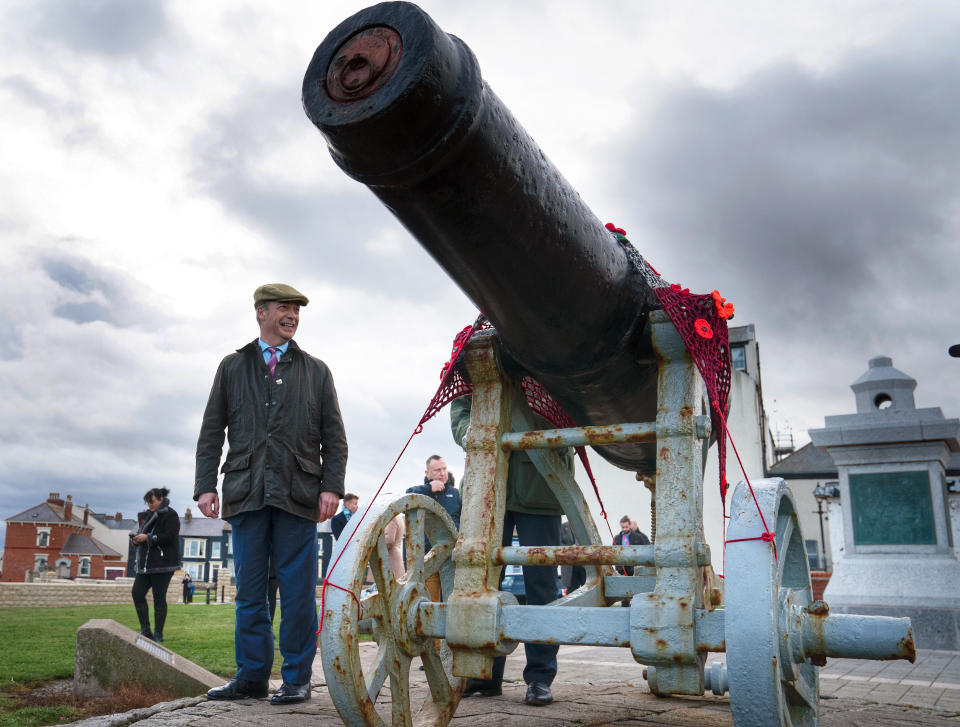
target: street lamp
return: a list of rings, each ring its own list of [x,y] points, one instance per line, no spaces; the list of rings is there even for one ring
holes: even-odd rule
[[[835,482],[828,482],[822,485],[818,483],[813,491],[814,496],[817,500],[818,508],[815,512],[819,516],[820,538],[821,549],[820,562],[820,570],[826,570],[826,556],[825,539],[823,523],[823,517],[826,512],[823,508],[823,503],[831,499],[839,498],[839,483]]]

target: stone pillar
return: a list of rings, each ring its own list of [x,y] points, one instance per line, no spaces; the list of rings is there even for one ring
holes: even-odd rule
[[[231,580],[231,570],[228,568],[220,568],[218,571],[216,584],[218,603],[222,595],[223,602],[234,602],[236,593],[236,586]]]
[[[834,571],[824,595],[832,610],[842,613],[911,617],[918,648],[960,649],[960,568],[953,542],[944,468],[952,452],[960,451],[960,419],[945,419],[939,408],[916,409],[912,394],[917,382],[893,367],[888,357],[876,357],[869,362],[869,370],[851,386],[856,396],[857,414],[826,417],[825,428],[809,430],[813,444],[828,451],[839,469],[842,534],[835,538],[833,529],[839,525],[831,520],[831,542],[843,545],[842,557],[834,561]]]

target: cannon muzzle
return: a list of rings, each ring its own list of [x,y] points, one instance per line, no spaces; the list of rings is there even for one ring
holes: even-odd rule
[[[646,331],[647,312],[659,306],[633,258],[597,218],[482,79],[476,59],[464,41],[443,32],[423,10],[407,2],[385,2],[358,12],[331,31],[315,52],[303,82],[303,104],[310,119],[324,135],[334,160],[349,176],[367,185],[444,269],[495,326],[512,358],[543,383],[580,426],[649,421],[656,417],[656,368]],[[646,472],[655,469],[654,444],[620,444],[598,448],[603,457],[622,468]]]

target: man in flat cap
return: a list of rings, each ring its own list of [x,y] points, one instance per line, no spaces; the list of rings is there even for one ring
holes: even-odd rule
[[[318,555],[316,524],[334,516],[344,489],[347,443],[332,376],[326,364],[302,351],[293,339],[298,327],[300,309],[309,299],[288,284],[269,284],[258,287],[253,298],[260,331],[259,338],[225,357],[218,368],[206,407],[197,446],[194,498],[205,516],[217,518],[220,510],[217,482],[225,431],[229,447],[222,469],[223,518],[231,524],[237,588],[235,645],[238,673],[228,684],[208,691],[208,698],[222,700],[266,696],[275,649],[267,596],[271,562],[276,572],[281,600],[280,649],[283,658],[281,686],[270,699],[273,704],[291,704],[309,699],[312,665],[316,651],[317,613],[315,595]]]

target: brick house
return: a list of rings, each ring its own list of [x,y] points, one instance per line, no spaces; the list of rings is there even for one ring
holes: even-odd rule
[[[82,517],[74,516],[72,499],[69,494],[64,502],[57,493],[50,493],[47,501],[6,519],[7,526],[4,548],[2,582],[24,582],[28,571],[55,571],[60,577],[102,579],[125,575],[126,566],[122,554],[93,537],[89,508],[84,508]]]

